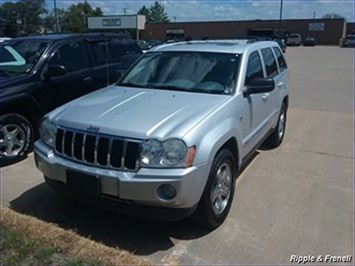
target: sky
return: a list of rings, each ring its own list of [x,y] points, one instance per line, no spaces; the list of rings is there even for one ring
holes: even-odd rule
[[[171,22],[200,21],[242,20],[269,19],[279,19],[280,11],[280,4],[281,0],[185,0],[167,0],[161,1],[164,6],[169,18]],[[336,13],[346,18],[347,22],[354,22],[354,0],[283,0],[283,18],[290,19],[313,18],[314,13],[316,18],[320,18],[327,13]],[[144,5],[148,6],[152,5],[155,1],[146,0],[136,1],[132,0],[128,1],[114,0],[86,0],[94,7],[100,7],[105,15],[122,15],[125,8],[127,14],[136,14],[139,9]],[[81,2],[70,0],[56,0],[59,8],[67,7],[74,3]],[[53,0],[46,0],[48,9],[53,8]]]

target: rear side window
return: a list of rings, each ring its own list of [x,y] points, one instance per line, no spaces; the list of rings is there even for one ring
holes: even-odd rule
[[[271,48],[265,48],[261,50],[261,51],[264,61],[266,69],[267,77],[271,78],[277,75],[277,73],[278,73],[276,60],[272,51]]]
[[[259,54],[256,50],[255,52],[251,53],[249,57],[246,75],[246,79],[245,83],[246,85],[250,84],[250,82],[257,78],[263,78],[263,73],[261,61]]]
[[[127,38],[112,38],[110,43],[109,45],[109,49],[112,59],[113,62],[117,62],[123,59],[122,58],[122,57],[127,55],[141,53],[141,51],[139,47],[136,42],[131,39]]]
[[[287,69],[287,65],[285,60],[279,48],[277,47],[273,47],[273,49],[276,55],[278,62],[280,70],[281,71],[285,69]]]
[[[50,66],[51,65],[61,65],[65,67],[67,72],[71,72],[84,69],[89,67],[84,48],[82,43],[71,43],[73,44],[68,44],[61,47],[56,51],[49,61]]]
[[[106,60],[108,62],[110,62],[110,57],[108,53],[106,55],[106,46],[105,42],[91,42],[90,45],[92,51],[97,65],[101,65],[106,64]]]

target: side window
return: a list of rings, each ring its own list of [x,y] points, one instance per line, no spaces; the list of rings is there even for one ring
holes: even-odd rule
[[[118,39],[111,39],[111,40],[108,46],[109,52],[111,56],[113,62],[119,62],[121,58],[124,54],[123,53],[122,45],[120,43]]]
[[[280,71],[285,70],[283,69],[287,69],[287,65],[285,60],[279,48],[277,47],[273,47],[273,49],[276,55],[280,69]]]
[[[70,44],[67,44],[59,48],[50,59],[49,62],[50,65],[61,65],[65,67],[67,71],[67,72],[71,72],[84,69],[88,67],[89,67],[84,48],[82,43],[74,43]]]
[[[255,52],[251,53],[249,57],[246,75],[246,79],[245,83],[246,85],[250,83],[252,81],[257,78],[263,78],[263,73],[262,66],[259,54],[256,50]]]
[[[141,53],[141,51],[139,47],[136,43],[136,42],[131,39],[127,38],[113,38],[110,43],[109,46],[109,51],[111,55],[113,63],[114,62],[118,62],[123,59],[121,58],[124,56],[128,56],[126,55]]]
[[[271,78],[277,75],[278,71],[277,68],[277,64],[273,53],[271,49],[272,48],[265,48],[261,50],[261,51],[264,61],[266,69],[267,77]]]
[[[127,54],[131,54],[140,53],[140,51],[139,47],[134,40],[127,38],[123,38],[120,40],[123,48],[123,53],[127,55]]]
[[[108,53],[106,55],[106,46],[105,42],[91,42],[90,45],[90,47],[92,51],[97,65],[101,65],[106,64],[106,62],[107,60],[109,64],[110,62],[110,57]]]

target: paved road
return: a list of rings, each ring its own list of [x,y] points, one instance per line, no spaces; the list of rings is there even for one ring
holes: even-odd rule
[[[157,263],[176,262],[183,264],[288,264],[291,255],[353,255],[354,217],[354,137],[353,95],[354,81],[353,49],[342,49],[335,47],[297,47],[288,49],[286,54],[290,70],[291,95],[287,131],[283,145],[277,150],[260,150],[238,179],[236,193],[229,217],[223,225],[214,231],[206,231],[186,221],[168,223],[144,221],[110,214],[81,205],[68,202],[50,190],[42,182],[41,174],[35,169],[32,155],[26,160],[18,164],[2,169],[2,200],[4,205],[9,205],[17,211],[31,214],[44,220],[54,222],[65,228],[75,229],[81,235],[88,236],[107,245],[121,247],[142,256],[147,256]]]

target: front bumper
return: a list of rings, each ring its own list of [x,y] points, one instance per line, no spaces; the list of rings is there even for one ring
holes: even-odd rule
[[[186,169],[152,169],[142,168],[137,172],[127,172],[85,165],[81,163],[75,162],[58,155],[40,140],[35,143],[34,149],[36,166],[44,175],[50,181],[59,181],[55,184],[67,185],[67,173],[70,171],[96,177],[99,185],[99,198],[105,198],[116,199],[120,201],[124,201],[139,205],[169,208],[186,209],[195,207],[199,201],[205,186],[209,171],[209,165],[205,164],[191,167]],[[174,186],[176,190],[176,196],[169,200],[161,198],[157,192],[159,185],[168,184]],[[76,197],[81,196],[80,191],[73,191]]]

